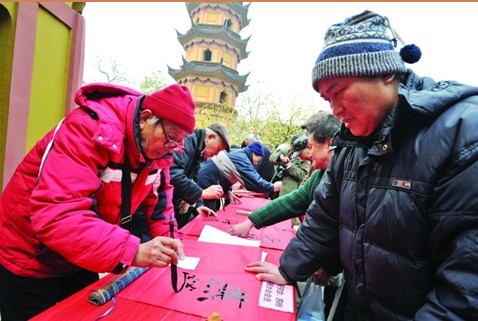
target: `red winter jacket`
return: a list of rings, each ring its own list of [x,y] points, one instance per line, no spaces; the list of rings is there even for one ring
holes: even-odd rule
[[[168,235],[168,220],[173,211],[169,169],[171,158],[149,161],[142,156],[135,134],[138,130],[135,119],[139,106],[138,101],[142,94],[126,87],[103,84],[93,84],[80,88],[74,100],[80,106],[67,115],[55,135],[53,129],[33,147],[21,162],[3,193],[0,202],[0,264],[13,273],[24,277],[47,278],[69,275],[79,267],[98,272],[112,271],[118,264],[131,264],[138,249],[140,239],[118,226],[121,215],[121,186],[122,168],[126,147],[129,155],[133,185],[131,207],[132,213],[142,204],[150,227],[151,236]],[[54,136],[53,145],[47,154],[38,179],[39,168],[48,144]]]

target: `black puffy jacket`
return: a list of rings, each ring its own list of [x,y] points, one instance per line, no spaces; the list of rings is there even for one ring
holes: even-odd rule
[[[333,273],[338,273],[343,267],[351,302],[354,306],[357,320],[391,321],[396,320],[476,320],[478,316],[478,88],[451,82],[435,82],[428,78],[420,78],[410,72],[407,83],[399,88],[400,100],[375,138],[360,139],[354,136],[343,126],[334,141],[337,146],[324,179],[316,190],[315,199],[309,208],[306,219],[282,256],[280,271],[289,282],[305,279],[321,266]]]
[[[171,183],[174,187],[173,202],[176,207],[180,200],[184,200],[191,205],[201,200],[203,189],[197,185],[196,181],[200,166],[203,160],[201,154],[205,146],[205,141],[206,129],[196,129],[192,134],[188,135],[184,141],[184,150],[180,152],[173,152],[174,162],[170,169],[171,177]]]

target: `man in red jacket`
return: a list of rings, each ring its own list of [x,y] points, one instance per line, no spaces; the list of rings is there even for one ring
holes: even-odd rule
[[[182,148],[183,139],[195,129],[194,104],[188,88],[177,85],[172,85],[146,96],[129,88],[107,84],[92,84],[80,88],[75,98],[78,107],[71,112],[53,129],[37,142],[18,167],[2,195],[0,201],[0,308],[2,321],[28,319],[97,279],[97,272],[122,273],[128,266],[151,267],[164,267],[184,256],[182,243],[169,237],[168,220],[174,217],[169,169],[172,162],[172,151]],[[140,239],[128,230],[128,222],[140,206],[148,224],[152,240],[141,244]]]

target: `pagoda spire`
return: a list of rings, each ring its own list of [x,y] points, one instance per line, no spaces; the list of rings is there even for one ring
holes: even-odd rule
[[[191,28],[184,34],[177,32],[177,37],[185,52],[182,65],[178,70],[168,66],[168,73],[176,82],[189,88],[197,106],[196,113],[198,126],[200,127],[214,121],[221,121],[231,125],[233,117],[237,114],[235,104],[238,94],[247,90],[246,82],[248,75],[239,75],[237,67],[241,60],[247,58],[249,53],[246,49],[249,38],[241,39],[240,31],[250,23],[247,14],[250,3],[244,6],[241,2],[186,2],[186,7],[191,20]]]

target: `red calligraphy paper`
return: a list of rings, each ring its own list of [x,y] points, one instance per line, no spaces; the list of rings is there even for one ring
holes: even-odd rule
[[[252,261],[260,260],[262,250],[258,248],[207,243],[183,240],[186,255],[201,258],[196,270],[191,271],[178,268],[178,276],[180,292],[175,294],[171,285],[170,271],[167,267],[163,269],[155,268],[151,270],[117,295],[125,298],[167,308],[185,313],[198,315],[206,318],[214,311],[219,311],[223,320],[258,320],[258,311],[266,318],[283,315],[281,312],[264,308],[258,306],[261,282],[256,279],[255,275],[244,271],[246,264]]]

